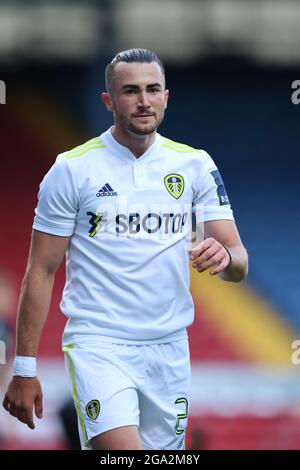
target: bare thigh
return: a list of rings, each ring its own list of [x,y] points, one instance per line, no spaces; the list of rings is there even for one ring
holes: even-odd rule
[[[113,429],[92,438],[90,442],[93,450],[142,450],[142,446],[137,426],[125,426]]]

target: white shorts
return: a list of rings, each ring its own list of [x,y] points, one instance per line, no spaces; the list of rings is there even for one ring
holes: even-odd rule
[[[72,384],[72,393],[78,416],[80,438],[83,449],[91,449],[89,441],[94,437],[106,431],[123,426],[134,425],[138,427],[142,443],[144,449],[167,450],[172,449],[179,450],[184,449],[184,440],[186,428],[190,396],[190,379],[191,373],[188,340],[183,339],[175,342],[145,345],[133,345],[110,343],[85,343],[73,344],[63,347]]]

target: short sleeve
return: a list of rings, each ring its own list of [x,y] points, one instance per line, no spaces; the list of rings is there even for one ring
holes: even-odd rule
[[[227,193],[226,192],[225,186],[217,167],[211,157],[206,152],[201,151],[203,157],[201,169],[196,180],[195,189],[195,197],[193,202],[193,206],[200,205],[204,207],[204,221],[224,219],[234,220],[233,214]]]
[[[40,185],[38,196],[38,204],[35,210],[35,214],[33,226],[34,229],[54,235],[63,236],[71,236],[74,230],[79,204],[79,198],[77,189],[70,169],[64,158],[58,157],[56,161],[44,178]]]

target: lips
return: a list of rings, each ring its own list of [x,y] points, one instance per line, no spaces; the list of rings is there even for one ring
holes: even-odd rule
[[[134,117],[151,117],[155,115],[153,114],[141,114],[137,115],[134,115]]]

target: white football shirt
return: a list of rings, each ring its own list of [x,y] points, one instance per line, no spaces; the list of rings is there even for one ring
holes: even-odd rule
[[[193,301],[189,291],[189,259],[185,231],[191,206],[204,205],[204,220],[234,219],[221,177],[214,162],[207,153],[173,141],[156,134],[156,140],[138,160],[129,149],[119,144],[113,137],[110,129],[101,135],[74,149],[60,155],[41,183],[33,228],[39,231],[58,236],[71,236],[70,243],[66,255],[66,282],[61,303],[61,310],[69,319],[65,328],[63,343],[78,342],[96,336],[103,340],[130,343],[158,343],[186,337],[186,327],[192,323],[194,315]]]

